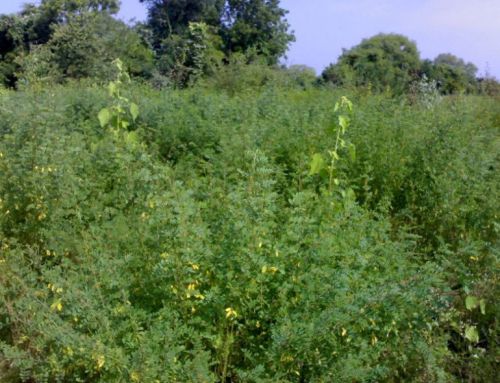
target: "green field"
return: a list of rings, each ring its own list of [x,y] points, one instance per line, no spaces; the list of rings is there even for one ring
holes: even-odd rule
[[[108,94],[106,88],[84,83],[2,92],[0,99],[0,382],[494,382],[498,372],[498,308],[500,99],[486,96],[446,96],[429,103],[360,90],[288,86],[271,82],[264,86],[247,86],[232,92],[201,85],[182,90],[155,90],[145,85],[123,85],[122,100]],[[351,112],[345,103],[335,110],[344,95],[354,104]]]

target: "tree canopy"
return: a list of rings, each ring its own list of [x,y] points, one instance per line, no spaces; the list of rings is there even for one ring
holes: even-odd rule
[[[165,53],[165,46],[179,38],[174,36],[185,36],[188,32],[189,23],[202,22],[214,28],[212,33],[222,38],[223,44],[221,48],[226,55],[230,55],[235,52],[264,57],[267,62],[274,64],[284,55],[290,42],[294,39],[293,34],[289,32],[289,25],[285,18],[287,11],[280,7],[279,0],[153,0],[140,0],[148,5],[148,25],[152,32],[153,40],[152,44],[159,54]]]
[[[117,57],[121,57],[132,75],[150,76],[153,66],[153,54],[135,29],[112,17],[119,9],[119,0],[42,0],[39,6],[28,4],[18,14],[0,16],[0,81],[5,85],[14,87],[20,78],[26,81],[42,78],[52,81],[59,81],[66,78],[105,77],[110,62]]]
[[[243,53],[253,51],[258,55],[265,57],[269,64],[276,64],[279,58],[283,56],[286,52],[290,43],[295,40],[293,34],[289,32],[289,25],[285,18],[287,11],[280,7],[279,0],[229,0],[226,9],[222,26],[222,34],[225,44],[226,53],[237,52]]]
[[[449,94],[463,92],[469,92],[475,90],[477,83],[476,77],[477,71],[477,67],[471,63],[467,63],[462,59],[449,53],[439,55],[432,61],[426,60],[423,65],[423,72],[426,76],[435,80],[436,81],[441,92],[445,94]]]
[[[348,50],[344,50],[337,63],[329,66],[323,73],[323,78],[336,84],[362,86],[369,85],[376,90],[382,90],[389,88],[398,93],[405,91],[413,80],[417,78],[420,66],[420,59],[416,44],[403,35],[395,34],[380,34],[364,40],[359,44]]]

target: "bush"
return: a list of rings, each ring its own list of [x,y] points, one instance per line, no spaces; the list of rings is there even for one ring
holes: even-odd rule
[[[340,112],[333,107],[343,90],[295,88],[276,82],[247,91],[213,92],[208,85],[184,90],[155,91],[143,85],[123,85],[122,95],[138,104],[139,116],[121,131],[100,125],[97,113],[112,102],[101,89],[83,83],[0,94],[0,375],[8,381],[89,382],[204,382],[233,381],[446,382],[466,378],[472,381],[491,381],[495,375],[497,328],[496,288],[498,187],[497,150],[498,104],[487,98],[446,98],[432,108],[380,95],[349,94],[355,106],[345,138],[356,146],[356,157],[340,147],[334,172],[339,184],[326,193],[321,175],[308,175],[313,153],[328,153],[336,144],[335,130]]]

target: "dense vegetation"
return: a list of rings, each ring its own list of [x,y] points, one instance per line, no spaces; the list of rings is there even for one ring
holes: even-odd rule
[[[278,77],[264,85],[233,92],[209,85],[183,90],[157,91],[143,85],[129,85],[123,75],[106,90],[86,83],[1,93],[0,116],[0,378],[6,382],[116,382],[210,382],[214,381],[251,382],[377,382],[493,382],[498,355],[497,298],[499,178],[498,168],[500,109],[498,99],[468,96],[429,100],[397,98],[365,92],[314,88],[305,90]],[[252,80],[258,70],[247,69]]]
[[[450,54],[441,54],[434,60],[421,60],[415,43],[400,34],[377,35],[346,51],[318,77],[308,66],[277,67],[293,37],[278,0],[144,0],[149,10],[148,22],[131,26],[113,18],[120,4],[115,0],[42,0],[38,6],[28,5],[19,14],[0,16],[0,129],[0,382],[263,382],[494,382],[498,373],[498,282],[500,178],[500,86],[494,78],[476,78],[477,68]]]

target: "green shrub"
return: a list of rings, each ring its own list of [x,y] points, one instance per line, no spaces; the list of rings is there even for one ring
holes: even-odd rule
[[[380,95],[348,94],[354,105],[343,139],[347,145],[338,145],[332,173],[338,183],[309,172],[312,156],[335,149],[339,116],[346,113],[333,107],[344,91],[295,88],[277,83],[243,92],[214,92],[208,85],[184,90],[155,91],[143,85],[123,83],[120,95],[138,106],[139,114],[121,134],[98,120],[100,110],[115,106],[102,89],[83,83],[70,83],[64,86],[0,94],[0,380],[46,382],[275,382],[408,382],[493,381],[495,374],[497,333],[498,193],[498,104],[487,98],[446,98],[432,108]],[[356,158],[350,156],[348,142],[356,146]]]

